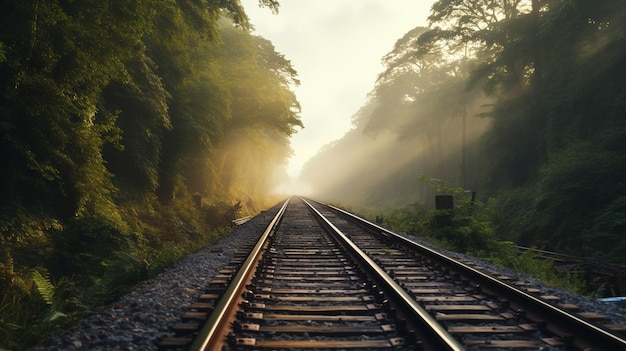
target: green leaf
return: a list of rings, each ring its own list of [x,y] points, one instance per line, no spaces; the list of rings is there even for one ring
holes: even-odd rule
[[[45,276],[41,274],[38,270],[32,270],[31,276],[42,299],[49,305],[53,305],[53,299],[55,291],[55,287],[51,282],[48,275],[47,271],[45,272]]]

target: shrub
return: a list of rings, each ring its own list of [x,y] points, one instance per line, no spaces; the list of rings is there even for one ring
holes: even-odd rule
[[[123,224],[117,223],[102,217],[78,217],[70,221],[62,231],[57,231],[53,234],[58,262],[56,273],[62,276],[67,276],[75,274],[85,277],[92,276],[102,276],[108,268],[103,264],[106,260],[114,259],[114,253],[120,251],[128,251],[137,240],[136,235],[128,232]]]

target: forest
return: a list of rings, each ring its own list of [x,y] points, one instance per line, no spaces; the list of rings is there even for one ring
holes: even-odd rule
[[[41,337],[122,294],[130,285],[152,276],[185,255],[225,236],[234,216],[255,213],[275,203],[268,190],[287,175],[283,168],[292,152],[288,139],[303,125],[294,88],[300,84],[294,65],[266,39],[251,34],[251,24],[239,0],[80,0],[2,0],[0,8],[0,158],[0,348],[23,349],[36,343]],[[626,266],[626,49],[626,4],[620,0],[438,0],[433,5],[426,27],[416,27],[405,34],[382,59],[385,66],[365,103],[352,117],[353,127],[344,137],[324,147],[305,167],[301,175],[319,200],[341,203],[364,212],[383,216],[386,224],[417,235],[424,233],[456,250],[490,255],[506,241]],[[454,195],[455,205],[452,217],[432,209],[435,195]],[[259,0],[259,5],[277,13],[277,0]]]
[[[266,196],[291,152],[289,137],[302,126],[299,104],[292,89],[299,84],[293,64],[266,39],[252,35],[248,18],[238,0],[230,0],[18,1],[0,1],[3,18],[0,27],[0,249],[0,348],[23,349],[51,330],[112,299],[133,283],[151,276],[179,258],[225,235],[234,216],[256,213],[277,201]],[[261,0],[258,4],[276,13],[279,4],[272,0]]]
[[[397,40],[392,50],[382,58],[384,66],[364,105],[353,116],[353,128],[340,139],[326,146],[305,165],[301,178],[313,188],[320,199],[347,205],[364,213],[384,217],[385,223],[415,234],[431,229],[435,237],[459,250],[474,252],[492,250],[483,239],[489,238],[491,242],[509,242],[626,266],[626,236],[626,3],[614,0],[438,0],[432,7],[427,27],[416,27]],[[437,194],[454,196],[456,216],[452,228],[436,228],[435,198]]]

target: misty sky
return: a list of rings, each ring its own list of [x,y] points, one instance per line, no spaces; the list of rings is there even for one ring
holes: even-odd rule
[[[351,117],[365,103],[367,93],[372,90],[377,75],[382,71],[381,58],[392,49],[395,42],[411,29],[419,25],[425,25],[433,0],[336,0],[322,1],[300,0],[281,0],[279,15],[273,15],[268,8],[258,8],[258,0],[241,0],[255,28],[255,33],[273,42],[277,51],[286,56],[298,72],[302,85],[294,90],[302,106],[302,118],[305,128],[292,137],[292,146],[295,153],[288,166],[288,172],[292,178],[297,177],[303,164],[324,145],[343,136],[351,127]]]

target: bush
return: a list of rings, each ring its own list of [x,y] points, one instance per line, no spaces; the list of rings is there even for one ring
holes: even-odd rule
[[[197,208],[191,202],[175,201],[163,206],[154,197],[133,205],[129,203],[114,216],[93,214],[73,218],[64,223],[44,217],[0,215],[0,288],[2,292],[0,299],[0,348],[24,349],[34,345],[44,335],[63,326],[93,308],[113,300],[134,284],[156,274],[185,256],[215,241],[230,230],[230,221],[220,221],[224,226],[220,228],[209,222],[213,208]],[[228,206],[215,206],[225,212]]]
[[[453,195],[454,209],[433,209],[421,218],[421,226],[426,232],[427,236],[431,238],[453,250],[465,253],[473,253],[494,248],[496,243],[494,226],[487,208],[482,202],[476,201],[474,194],[459,187],[452,187],[445,181],[439,179],[431,178],[422,175],[420,179],[433,187],[440,194]]]
[[[64,230],[55,232],[53,236],[56,250],[56,256],[58,260],[55,273],[61,276],[69,276],[74,274],[85,277],[104,275],[107,269],[103,262],[113,260],[115,252],[123,251],[128,252],[137,241],[136,234],[132,234],[127,231],[124,224],[117,223],[101,217],[77,217],[66,224]]]
[[[422,179],[437,188],[440,193],[450,194],[454,196],[454,209],[425,211],[423,206],[416,204],[384,213],[385,223],[396,230],[401,230],[432,242],[444,248],[472,255],[489,261],[499,266],[510,268],[532,276],[548,284],[561,287],[575,292],[582,293],[585,287],[580,277],[570,273],[561,274],[555,269],[552,261],[538,258],[531,250],[520,255],[511,242],[497,240],[495,229],[494,218],[498,218],[503,213],[492,211],[493,207],[499,203],[490,199],[488,207],[479,201],[474,201],[473,196],[462,189],[450,187],[445,181],[423,177]],[[622,206],[618,204],[615,212],[622,210]]]

